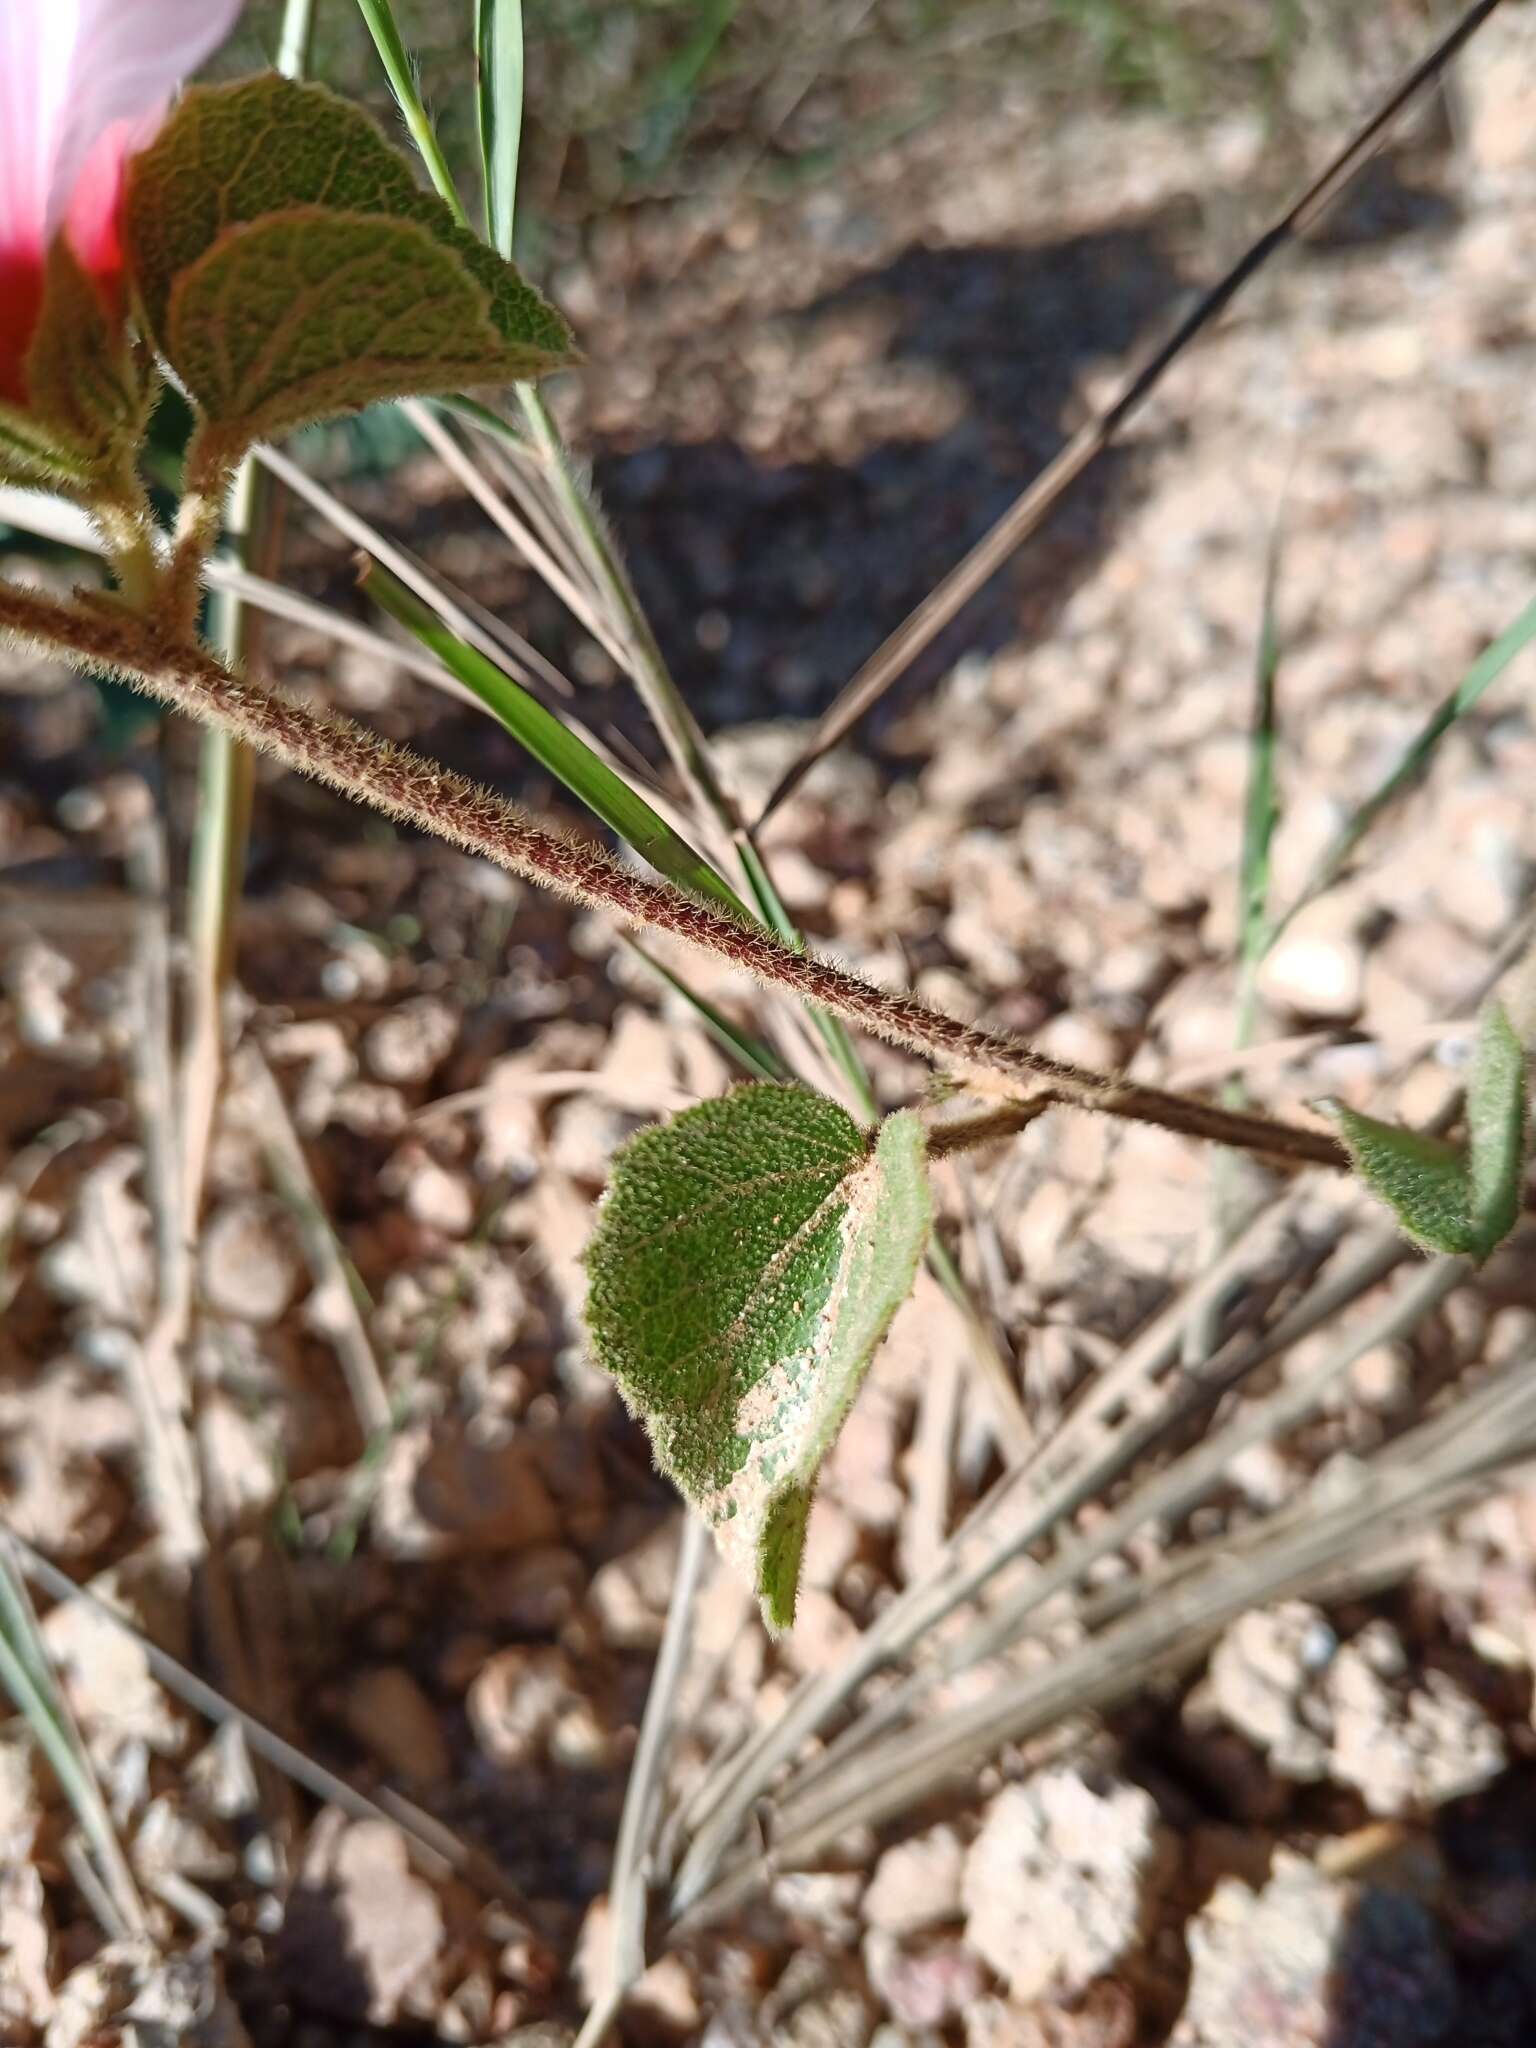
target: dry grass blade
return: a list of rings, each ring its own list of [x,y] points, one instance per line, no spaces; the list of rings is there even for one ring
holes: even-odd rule
[[[1366,122],[1335,155],[1301,195],[1192,306],[1148,361],[1127,378],[1112,405],[1082,428],[978,544],[874,654],[818,722],[815,732],[771,792],[754,825],[757,830],[825,754],[838,744],[1041,523],[1064,494],[1111,444],[1156,388],[1175,359],[1279,250],[1306,231],[1381,145],[1394,120],[1441,71],[1499,5],[1501,0],[1475,0],[1421,61],[1402,78]]]
[[[775,1871],[815,1860],[848,1827],[888,1821],[1007,1743],[1024,1741],[1073,1715],[1104,1709],[1133,1695],[1158,1674],[1189,1664],[1238,1614],[1259,1603],[1329,1585],[1348,1572],[1357,1585],[1386,1582],[1410,1561],[1435,1518],[1478,1491],[1490,1472],[1524,1461],[1536,1447],[1536,1389],[1527,1355],[1507,1366],[1449,1413],[1421,1427],[1347,1476],[1325,1472],[1293,1508],[1268,1519],[1236,1544],[1226,1539],[1181,1562],[1153,1589],[1142,1582],[1132,1611],[1039,1670],[1001,1683],[979,1700],[887,1739],[793,1804],[778,1806],[771,1855],[742,1856],[694,1900],[685,1917],[691,1926],[741,1906]],[[1402,1329],[1435,1298],[1445,1281],[1428,1267],[1376,1328]]]
[[[0,1685],[10,1696],[56,1776],[75,1813],[94,1862],[98,1913],[109,1935],[146,1934],[148,1922],[132,1874],[86,1750],[52,1668],[18,1567],[15,1541],[0,1528]]]
[[[1175,1422],[1187,1420],[1278,1354],[1332,1319],[1409,1256],[1395,1232],[1375,1235],[1333,1281],[1313,1290],[1269,1332],[1216,1359],[1205,1378],[1181,1387],[1161,1407],[1133,1410],[1121,1428],[1103,1426],[1115,1410],[1110,1402],[1075,1431],[1072,1418],[1035,1464],[998,1482],[999,1505],[976,1513],[952,1541],[935,1570],[892,1602],[837,1669],[804,1682],[782,1715],[731,1758],[695,1798],[690,1811],[690,1844],[673,1888],[675,1910],[686,1912],[706,1888],[748,1814],[785,1763],[854,1696],[868,1677],[910,1651],[922,1637],[973,1597],[991,1578],[1109,1486]],[[1140,1347],[1135,1371],[1120,1376],[1115,1394],[1122,1399],[1137,1387],[1148,1364],[1176,1357],[1188,1301],[1161,1318]],[[1303,1236],[1302,1268],[1325,1257],[1337,1242],[1337,1219],[1328,1231]],[[1021,1501],[1023,1517],[1007,1516],[1003,1502]]]
[[[494,634],[477,620],[475,607],[459,593],[450,591],[406,551],[391,544],[378,530],[282,452],[267,446],[257,450],[255,457],[351,545],[378,559],[403,583],[435,611],[461,637],[497,665],[514,665],[520,681],[536,691],[541,680],[548,684],[548,664],[527,643],[500,624]],[[564,678],[558,678],[565,691],[570,689]]]
[[[645,1968],[645,1926],[652,1858],[647,1845],[654,1843],[660,1812],[660,1797],[676,1699],[690,1647],[695,1602],[712,1542],[707,1528],[699,1517],[685,1509],[679,1558],[664,1631],[648,1693],[615,1846],[609,1890],[610,1952],[602,1993],[593,2001],[574,2048],[598,2048],[617,2016],[627,1991]]]
[[[621,667],[629,667],[632,657],[626,642],[604,615],[592,592],[570,575],[527,524],[486,481],[483,473],[429,406],[419,401],[408,401],[400,409],[483,512],[588,631]]]
[[[23,1539],[0,1524],[0,1535],[14,1554],[22,1575],[54,1600],[78,1600],[133,1640],[144,1655],[149,1671],[160,1685],[214,1725],[237,1725],[250,1751],[321,1801],[333,1804],[353,1818],[388,1820],[402,1832],[430,1872],[440,1877],[456,1873],[488,1897],[515,1903],[519,1897],[517,1885],[486,1856],[418,1806],[385,1787],[371,1798],[297,1748],[168,1654],[88,1588],[81,1587]]]
[[[188,1219],[186,1100],[173,1078],[172,1007],[164,842],[157,825],[150,822],[136,835],[130,867],[139,896],[133,988],[139,1014],[132,1038],[138,1113],[146,1160],[145,1182],[154,1220],[157,1261],[155,1317],[142,1343],[134,1342],[126,1354],[126,1379],[140,1431],[140,1472],[167,1555],[188,1564],[207,1555],[207,1539],[202,1525],[200,1473],[191,1431],[192,1391],[184,1371],[183,1353],[194,1287],[194,1231]]]
[[[408,643],[391,639],[329,607],[253,572],[231,557],[215,556],[205,567],[205,581],[214,592],[227,592],[251,608],[316,632],[337,643],[397,667],[466,701],[472,701],[468,692],[431,657]],[[103,543],[89,521],[64,501],[0,485],[0,522],[99,558]]]
[[[260,1138],[274,1187],[294,1217],[315,1285],[333,1306],[330,1334],[360,1429],[366,1441],[391,1429],[393,1421],[391,1404],[368,1332],[359,1295],[362,1285],[343,1250],[326,1211],[284,1097],[259,1049],[248,1043],[239,1056],[242,1077],[260,1105]]]

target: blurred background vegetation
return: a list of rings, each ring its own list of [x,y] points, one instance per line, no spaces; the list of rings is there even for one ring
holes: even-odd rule
[[[1349,0],[913,0],[526,0],[528,83],[521,205],[524,260],[537,265],[542,245],[628,205],[708,199],[724,186],[770,193],[827,177],[916,127],[1021,94],[1043,124],[1093,103],[1152,105],[1182,120],[1215,119],[1235,107],[1265,109],[1278,136],[1292,140],[1330,112],[1338,88],[1384,47],[1415,48],[1426,25],[1449,11],[1436,0],[1383,0],[1364,10]],[[470,41],[471,0],[400,0],[396,11],[452,159],[468,178],[472,159],[472,96],[463,88]],[[315,72],[391,117],[389,97],[355,8],[321,6]],[[275,48],[278,0],[257,0],[221,63],[232,74],[259,64]]]

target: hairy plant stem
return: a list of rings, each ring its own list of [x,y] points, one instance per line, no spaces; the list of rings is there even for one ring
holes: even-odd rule
[[[897,1046],[935,1059],[968,1077],[1035,1095],[1044,1085],[1061,1103],[1296,1162],[1343,1168],[1346,1156],[1331,1135],[1055,1061],[1013,1040],[975,1029],[910,997],[883,991],[833,964],[787,946],[760,926],[739,922],[662,881],[638,875],[591,844],[565,837],[529,818],[499,796],[337,716],[319,713],[238,678],[198,645],[182,641],[108,597],[81,597],[72,605],[0,584],[0,625],[51,650],[106,667],[204,724],[219,725],[301,772],[578,901],[670,934]]]

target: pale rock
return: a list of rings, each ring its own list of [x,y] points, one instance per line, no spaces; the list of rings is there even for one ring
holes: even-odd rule
[[[1526,14],[1501,11],[1472,42],[1455,73],[1467,145],[1478,170],[1501,182],[1517,174],[1536,175],[1536,34]]]
[[[1298,1782],[1312,1782],[1327,1776],[1329,1760],[1327,1717],[1316,1694],[1316,1683],[1338,1646],[1322,1611],[1296,1600],[1247,1613],[1228,1629],[1212,1654],[1207,1677],[1187,1699],[1183,1712],[1185,1727],[1197,1738],[1217,1720],[1236,1729],[1262,1752],[1277,1775]]]
[[[118,1387],[106,1385],[78,1359],[67,1355],[51,1361],[17,1389],[0,1388],[0,1428],[5,1444],[5,1515],[15,1532],[55,1557],[89,1557],[98,1553],[127,1514],[131,1505],[108,1463],[132,1452],[138,1442],[135,1411]]]
[[[7,1829],[7,1852],[0,1864],[0,2039],[26,2041],[49,2020],[56,2007],[50,1972],[52,1939],[42,1875],[30,1857],[31,1829],[23,1848]]]
[[[377,1079],[398,1086],[426,1081],[447,1055],[459,1034],[457,1013],[440,997],[422,996],[399,1003],[369,1028],[363,1043],[364,1058]]]
[[[198,1821],[180,1796],[161,1795],[151,1801],[133,1834],[131,1853],[132,1866],[141,1879],[152,1880],[168,1875],[202,1883],[228,1882],[238,1874],[239,1860],[226,1839]]]
[[[339,2015],[385,2027],[435,2017],[441,2002],[446,1931],[441,1903],[432,1887],[412,1871],[405,1839],[385,1820],[347,1821],[330,1809],[315,1821],[282,1927],[279,1948],[285,1978],[303,1991],[307,2002]]]
[[[453,1173],[435,1161],[424,1159],[415,1164],[405,1180],[404,1201],[407,1212],[416,1222],[448,1238],[459,1238],[468,1234],[474,1224],[475,1206],[473,1191],[463,1176]]]
[[[896,1478],[902,1424],[896,1405],[876,1386],[867,1384],[858,1402],[854,1405],[822,1469],[821,1482],[861,1527],[877,1531],[894,1529],[905,1509],[905,1495]]]
[[[859,1871],[802,1871],[785,1873],[773,1879],[770,1896],[775,1907],[793,1924],[814,1929],[835,1947],[849,1947],[858,1937],[859,1903],[864,1890],[864,1877]]]
[[[401,1666],[382,1666],[359,1672],[348,1680],[341,1702],[341,1718],[353,1738],[381,1764],[390,1776],[425,1787],[443,1783],[451,1776],[451,1758],[440,1715],[411,1674]]]
[[[967,1942],[1021,2001],[1052,1993],[1072,1997],[1141,1945],[1158,1890],[1168,1873],[1172,1852],[1150,1796],[1139,1788],[1116,1784],[1101,1794],[1069,1767],[1042,1770],[1025,1784],[1008,1786],[990,1802],[981,1832],[968,1853],[962,1883]]]
[[[614,1152],[640,1125],[636,1116],[591,1093],[577,1095],[560,1104],[553,1113],[550,1155],[554,1163],[578,1182],[599,1188],[607,1182]]]
[[[1062,1180],[1053,1176],[1039,1184],[1025,1204],[1016,1229],[1021,1268],[1026,1281],[1038,1287],[1050,1278],[1058,1255],[1082,1216],[1082,1199]]]
[[[1371,1348],[1356,1359],[1350,1370],[1350,1383],[1353,1392],[1363,1405],[1377,1413],[1389,1415],[1402,1413],[1412,1397],[1413,1369],[1411,1360],[1398,1346],[1380,1345]]]
[[[863,1916],[869,1927],[898,1936],[917,1933],[960,1918],[962,1911],[962,1878],[966,1852],[956,1831],[945,1823],[893,1846],[881,1855],[863,1902]]]
[[[288,1024],[270,1034],[265,1041],[266,1056],[275,1064],[291,1060],[304,1062],[293,1106],[294,1122],[301,1133],[314,1136],[330,1121],[338,1090],[357,1073],[356,1056],[346,1035],[335,1021],[317,1019]]]
[[[957,1939],[932,1941],[916,1947],[906,1947],[894,1936],[876,1929],[868,1934],[863,1945],[863,1958],[872,1989],[892,2016],[904,2026],[916,2029],[939,2028],[961,2017],[984,1991],[982,1967],[974,1953]]]
[[[1031,1039],[1032,1048],[1054,1059],[1103,1072],[1114,1072],[1120,1061],[1119,1046],[1114,1034],[1102,1021],[1085,1012],[1064,1012],[1049,1020]]]
[[[387,1556],[417,1559],[466,1552],[512,1551],[549,1545],[560,1535],[560,1520],[541,1471],[538,1449],[532,1436],[515,1426],[508,1432],[478,1437],[453,1418],[410,1425],[398,1432],[386,1450],[375,1498],[371,1525],[374,1544]]]
[[[563,1771],[598,1771],[608,1768],[615,1759],[615,1744],[613,1733],[606,1725],[590,1700],[580,1699],[560,1714],[549,1733],[547,1748],[550,1761]]]
[[[1266,1001],[1299,1016],[1349,1021],[1359,1013],[1363,1001],[1365,960],[1358,934],[1358,911],[1343,893],[1324,897],[1301,912],[1269,953],[1259,973],[1260,991]]]
[[[801,1568],[802,1584],[830,1592],[835,1590],[844,1572],[857,1556],[860,1543],[860,1532],[850,1515],[825,1494],[818,1493],[813,1503],[808,1523]]]
[[[695,2038],[702,2022],[703,2012],[696,1983],[685,1961],[675,1953],[664,1954],[644,1972],[629,1992],[626,2006],[641,2018],[647,2029],[677,2042]]]
[[[573,1664],[562,1649],[545,1646],[511,1646],[495,1653],[476,1677],[466,1697],[466,1709],[477,1744],[490,1761],[507,1770],[539,1762],[557,1725],[570,1710],[584,1705]]]
[[[982,1996],[974,2001],[964,2013],[965,2048],[1130,2048],[1139,2039],[1135,2006],[1130,1994],[1115,1981],[1106,1979],[1093,1986],[1085,1998],[1068,2006],[1053,2002],[1022,2004]]]
[[[790,1667],[805,1677],[835,1669],[853,1650],[861,1635],[858,1624],[830,1593],[811,1586],[802,1586],[797,1597],[795,1624],[779,1644],[779,1652]]]
[[[252,1413],[246,1404],[217,1389],[204,1395],[198,1421],[200,1455],[208,1477],[205,1517],[215,1506],[217,1522],[225,1529],[247,1525],[267,1511],[277,1499],[283,1482],[272,1415]]]
[[[656,1528],[639,1544],[600,1567],[593,1576],[587,1595],[588,1610],[596,1616],[603,1641],[611,1648],[623,1650],[654,1650],[660,1641],[675,1576],[681,1531],[678,1520],[673,1518]]]
[[[1358,1790],[1372,1814],[1399,1817],[1481,1788],[1498,1775],[1506,1760],[1503,1737],[1475,1701],[1442,1671],[1410,1671],[1402,1644],[1388,1623],[1372,1622],[1340,1650],[1327,1671],[1326,1690],[1332,1717],[1331,1775]]]
[[[220,1955],[206,1946],[165,1957],[146,1939],[125,1938],[109,1942],[70,1974],[60,1989],[43,2040],[44,2048],[94,2048],[95,2043],[120,2040],[128,2048],[250,2048],[238,2010],[224,1988]]]
[[[300,1268],[282,1211],[262,1200],[237,1200],[220,1206],[204,1227],[199,1252],[199,1275],[204,1301],[216,1314],[268,1327],[283,1315],[299,1285]]]
[[[119,1146],[88,1168],[78,1182],[68,1231],[47,1249],[38,1261],[39,1277],[55,1299],[90,1310],[103,1321],[139,1328],[149,1309],[154,1265],[150,1213],[131,1185],[141,1175],[142,1157],[136,1149]]]
[[[1268,1882],[1257,1892],[1235,1877],[1222,1878],[1186,1931],[1192,1972],[1184,2010],[1169,2040],[1169,2048],[1255,2048],[1258,2015],[1264,2039],[1310,2048],[1353,2042],[1391,2042],[1394,2048],[1426,2048],[1449,2040],[1458,2000],[1452,1966],[1428,1910],[1415,1898],[1338,1883],[1286,1850],[1279,1850]]]
[[[40,1623],[43,1639],[89,1750],[103,1768],[110,1769],[126,1748],[147,1749],[163,1756],[178,1756],[186,1745],[187,1727],[150,1671],[146,1652],[137,1636],[82,1599],[68,1599],[55,1606]],[[87,1590],[109,1606],[118,1609],[136,1630],[145,1618],[118,1588],[118,1570],[90,1581]]]
[[[398,1089],[379,1083],[354,1081],[336,1090],[330,1121],[364,1138],[387,1139],[397,1135],[404,1129],[408,1119],[407,1107]]]

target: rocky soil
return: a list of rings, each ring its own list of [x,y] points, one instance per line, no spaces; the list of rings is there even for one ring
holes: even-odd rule
[[[35,1588],[42,1630],[144,1907],[137,1926],[93,1894],[68,1807],[19,1720],[0,1727],[0,2039],[63,2048],[103,2041],[567,2043],[606,1969],[606,1888],[623,1792],[676,1566],[678,1510],[580,1337],[580,1254],[614,1146],[644,1122],[729,1085],[726,1057],[608,927],[263,771],[238,951],[239,1029],[210,1163],[188,1356],[199,1471],[180,1474],[153,1430],[165,1383],[166,1024],[168,872],[183,874],[194,747],[91,684],[9,653],[0,680],[0,1398],[6,1526],[96,1600]],[[1275,547],[1283,815],[1272,884],[1282,904],[1441,697],[1536,595],[1536,20],[1511,6],[1469,53],[1451,101],[1175,370],[1129,440],[777,818],[766,839],[789,910],[843,958],[1072,1059],[1209,1088],[1232,1070],[1240,838],[1266,559]],[[1044,1760],[1007,1752],[966,1789],[765,1886],[732,1920],[664,1943],[622,2010],[626,2042],[817,2048],[1225,2048],[1524,2042],[1536,2036],[1536,1478],[1519,1472],[1441,1531],[1411,1578],[1368,1599],[1288,1600],[1238,1620],[1202,1664]],[[837,688],[1109,389],[1124,357],[1251,227],[1272,175],[1264,122],[1242,109],[1189,130],[1151,113],[1080,117],[1042,147],[1027,88],[983,125],[934,125],[775,210],[746,195],[619,218],[553,279],[591,362],[559,395],[677,670],[743,798],[763,794]],[[1536,729],[1527,656],[1439,746],[1431,775],[1267,961],[1262,1038],[1241,1069],[1256,1098],[1292,1110],[1330,1094],[1423,1120],[1454,1091],[1478,994],[1528,912],[1536,859]],[[678,1737],[676,1786],[848,1650],[999,1469],[999,1438],[956,1311],[926,1281],[905,1312],[830,1463],[797,1630],[770,1649],[731,1582],[708,1579]],[[1206,1256],[1212,1160],[1174,1137],[1054,1116],[945,1184],[946,1223],[1018,1369],[1023,1410],[1038,1433]],[[1233,1482],[1245,1502],[1285,1503],[1325,1456],[1363,1453],[1536,1336],[1536,1238],[1529,1232],[1406,1338],[1365,1354],[1317,1426],[1256,1452]],[[572,628],[428,456],[348,495],[569,667],[586,717],[627,745],[647,734],[607,655]],[[566,816],[507,739],[428,686],[291,626],[271,629],[274,673]],[[298,1785],[149,1665],[147,1641],[237,1700],[333,1777]],[[301,589],[355,608],[346,549],[296,514],[286,572]],[[871,1068],[890,1102],[922,1093],[919,1069],[877,1049]],[[935,1380],[953,1401],[949,1459],[933,1452]],[[748,992],[693,965],[701,989],[747,1015]]]

